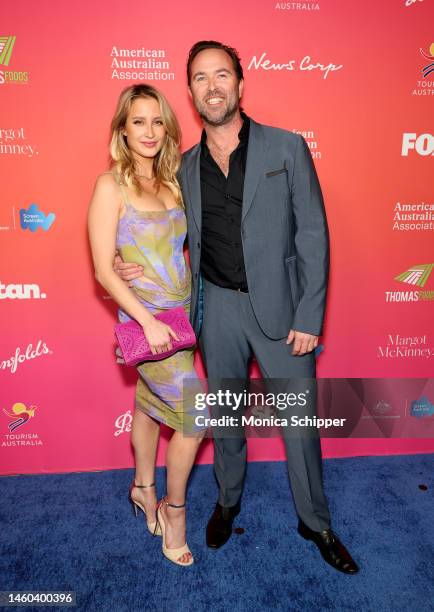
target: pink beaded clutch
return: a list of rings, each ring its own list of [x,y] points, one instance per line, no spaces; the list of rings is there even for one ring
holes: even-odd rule
[[[115,334],[120,349],[126,365],[133,366],[144,361],[151,361],[162,360],[180,350],[194,346],[196,342],[196,338],[184,308],[181,306],[154,315],[156,319],[170,326],[180,340],[171,339],[171,350],[156,354],[152,354],[147,340],[144,334],[142,326],[133,320],[115,325]]]

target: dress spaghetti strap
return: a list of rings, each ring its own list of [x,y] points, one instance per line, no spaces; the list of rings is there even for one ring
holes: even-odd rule
[[[109,174],[113,175],[114,178],[120,189],[122,197],[123,204],[126,205],[129,203],[128,197],[123,184],[121,183],[120,176],[118,173],[111,170],[105,172],[102,174]]]

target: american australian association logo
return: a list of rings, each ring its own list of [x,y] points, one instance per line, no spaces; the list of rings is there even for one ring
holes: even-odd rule
[[[420,264],[412,266],[403,272],[394,277],[394,281],[407,285],[407,290],[401,290],[385,291],[386,302],[410,302],[429,301],[434,300],[434,290],[429,287],[425,288],[434,267],[433,263],[427,264]]]

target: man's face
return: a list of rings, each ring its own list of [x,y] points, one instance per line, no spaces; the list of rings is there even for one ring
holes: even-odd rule
[[[238,111],[243,89],[243,81],[239,82],[230,56],[224,51],[220,49],[207,49],[197,54],[190,67],[190,82],[189,91],[196,109],[204,122],[213,126],[219,126],[229,122]]]

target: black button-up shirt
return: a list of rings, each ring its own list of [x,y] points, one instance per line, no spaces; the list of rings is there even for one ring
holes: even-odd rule
[[[230,155],[228,176],[226,177],[212,156],[206,143],[206,134],[203,130],[201,141],[200,172],[202,207],[202,236],[201,273],[207,280],[221,287],[248,291],[241,237],[241,215],[250,121],[246,115],[242,112],[243,125],[238,135],[240,141],[237,147]]]

